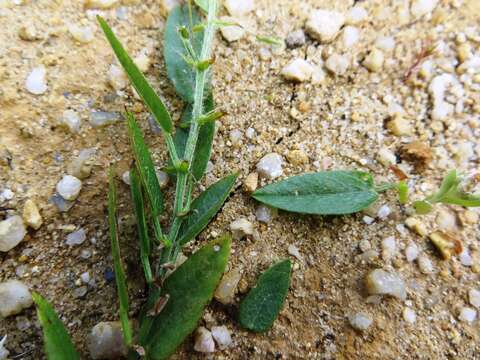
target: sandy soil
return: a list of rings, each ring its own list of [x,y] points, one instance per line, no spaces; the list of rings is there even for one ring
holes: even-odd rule
[[[325,46],[309,38],[306,44],[296,49],[274,50],[250,36],[231,44],[217,37],[214,85],[216,102],[229,114],[219,122],[212,157],[213,169],[204,180],[205,186],[237,169],[243,181],[263,155],[273,151],[286,157],[292,150],[301,149],[308,155],[307,163],[296,165],[285,161],[284,176],[322,169],[367,169],[379,180],[395,180],[393,172],[376,160],[380,149],[387,147],[397,155],[399,164],[409,177],[415,199],[435,188],[448,169],[478,169],[479,147],[480,94],[478,86],[464,86],[464,107],[439,124],[431,119],[432,103],[427,90],[430,81],[415,74],[406,83],[402,78],[428,39],[445,44],[446,51],[432,56],[435,74],[454,72],[459,35],[472,26],[479,33],[480,7],[478,0],[442,0],[431,14],[418,19],[408,13],[409,1],[359,1],[369,12],[368,20],[360,25],[360,40],[348,50],[339,39]],[[6,0],[0,2],[0,190],[12,189],[15,198],[1,205],[21,212],[25,199],[34,199],[39,206],[45,223],[38,231],[30,230],[23,242],[13,250],[0,254],[0,280],[19,278],[53,302],[85,358],[89,358],[84,343],[91,328],[100,321],[117,319],[116,285],[104,275],[112,268],[106,221],[106,168],[114,163],[120,175],[132,161],[124,126],[121,122],[102,128],[93,128],[88,121],[91,110],[122,111],[125,104],[135,110],[143,121],[149,115],[129,90],[116,94],[107,83],[107,71],[115,58],[92,17],[84,9],[81,1],[41,0],[15,5]],[[254,223],[259,236],[235,242],[229,266],[243,269],[238,299],[246,292],[260,272],[277,259],[289,257],[294,261],[292,284],[286,305],[271,331],[261,336],[240,330],[235,319],[236,305],[226,307],[214,302],[208,309],[205,322],[229,326],[235,343],[230,349],[215,352],[214,359],[407,359],[475,359],[480,352],[478,320],[470,324],[457,320],[460,307],[468,305],[468,290],[478,286],[480,263],[478,221],[465,221],[465,208],[440,206],[430,215],[420,218],[430,232],[440,227],[439,210],[457,219],[453,229],[474,258],[473,267],[462,266],[457,257],[444,262],[427,239],[401,227],[408,215],[392,194],[382,195],[378,205],[388,205],[393,213],[386,219],[365,225],[362,214],[344,217],[314,217],[281,213],[267,225],[255,220],[256,202],[238,186],[217,217],[186,252],[227,229],[229,223],[243,215]],[[165,22],[159,2],[151,0],[101,11],[133,54],[149,48],[153,64],[147,74],[178,120],[182,106],[168,81],[161,53],[161,33]],[[354,1],[311,0],[307,1],[257,0],[252,20],[256,32],[283,37],[302,26],[313,8],[348,10]],[[72,158],[83,148],[96,148],[97,154],[92,174],[84,183],[80,196],[69,213],[59,213],[49,200]],[[333,52],[350,55],[353,64],[345,76],[328,75],[322,84],[303,83],[297,85],[285,82],[280,75],[281,68],[296,56],[317,64]],[[0,335],[8,334],[7,348],[14,354],[29,353],[19,358],[43,359],[40,330],[33,307],[16,316],[0,320]],[[122,239],[134,312],[139,309],[145,295],[138,263],[134,228],[127,184],[119,184]],[[386,298],[376,303],[367,303],[363,280],[370,270],[380,267],[398,272],[408,285],[408,301]],[[395,49],[386,53],[383,71],[372,74],[360,64],[380,35],[395,38]],[[430,147],[434,159],[421,172],[398,154],[401,145],[418,139]],[[396,137],[384,127],[392,99],[403,107],[414,128],[413,136]],[[373,248],[381,253],[381,240],[394,235],[399,249],[393,259],[360,260],[359,241],[368,240]],[[32,68],[43,63],[47,69],[48,92],[38,96],[27,93],[24,83]],[[422,274],[417,264],[405,261],[404,248],[414,241],[434,263],[434,274]],[[80,134],[71,135],[57,123],[65,109],[76,109],[83,121]],[[95,29],[94,40],[84,45],[74,40],[67,29],[70,24],[80,22]],[[142,124],[159,167],[165,164],[166,154],[163,140],[151,132],[145,120]],[[347,317],[362,310],[375,320],[367,331],[361,334],[350,327]],[[96,282],[82,299],[74,297],[80,275],[88,270]],[[65,244],[66,234],[79,227],[87,230],[87,242],[72,248]],[[255,136],[234,146],[229,140],[230,130],[255,128]],[[19,28],[31,23],[42,38],[28,42],[19,38]],[[189,338],[175,359],[201,358]],[[411,326],[401,316],[406,305],[416,312],[417,322]],[[296,259],[286,252],[291,243],[299,249],[302,259]],[[465,158],[460,146],[468,142],[474,151]],[[480,46],[478,40],[466,39],[478,57]]]

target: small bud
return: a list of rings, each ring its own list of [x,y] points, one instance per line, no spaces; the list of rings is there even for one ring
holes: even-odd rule
[[[192,30],[194,33],[203,31],[205,28],[205,26],[202,22],[201,24],[197,24],[194,26],[193,26]]]
[[[215,61],[214,57],[213,59],[203,60],[196,63],[196,68],[201,71],[204,71],[208,69]]]
[[[227,114],[221,111],[211,111],[201,116],[200,117],[198,120],[199,125],[203,125],[210,122],[213,122],[223,117],[223,116]]]
[[[188,30],[185,26],[181,26],[183,27],[180,27],[178,31],[179,31],[180,34],[183,39],[188,40],[190,38],[190,34]]]
[[[187,173],[188,171],[189,165],[187,161],[184,160],[180,162],[180,163],[176,165],[176,170],[181,173]]]

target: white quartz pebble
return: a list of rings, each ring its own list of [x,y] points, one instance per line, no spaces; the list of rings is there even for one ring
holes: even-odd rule
[[[9,280],[0,284],[0,316],[6,317],[20,313],[24,309],[29,308],[33,304],[33,300],[30,292],[27,286],[21,282],[17,280]]]
[[[47,91],[46,76],[46,70],[43,65],[38,67],[34,68],[28,76],[25,85],[27,90],[31,93],[37,95],[43,94]]]
[[[74,201],[78,196],[82,187],[82,182],[77,178],[73,176],[69,175],[65,175],[56,185],[56,189],[60,196],[62,196],[65,200]]]

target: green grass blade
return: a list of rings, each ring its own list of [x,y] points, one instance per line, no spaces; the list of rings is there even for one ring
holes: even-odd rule
[[[140,256],[144,271],[145,277],[148,284],[152,283],[153,279],[149,258],[151,251],[151,245],[148,233],[147,223],[145,218],[144,205],[141,186],[138,171],[134,168],[130,170],[131,192],[136,217],[138,232],[140,243]]]
[[[124,341],[129,347],[132,342],[132,331],[128,317],[128,310],[129,306],[128,301],[128,295],[125,276],[121,262],[121,259],[117,227],[116,208],[116,190],[114,182],[113,172],[110,168],[109,177],[108,208],[109,229],[111,242],[112,254],[114,262],[115,278],[119,297],[120,307],[120,320],[122,325]]]
[[[71,339],[62,322],[59,318],[51,304],[45,299],[37,293],[33,292],[32,297],[36,305],[38,317],[40,323],[42,327],[46,354],[48,360],[76,360],[80,358],[73,345]]]
[[[178,243],[182,246],[197,236],[208,224],[215,215],[220,209],[231,191],[235,183],[239,173],[235,173],[223,178],[211,186],[198,196],[192,203],[190,213],[183,222],[178,235]]]
[[[291,268],[291,264],[290,260],[284,260],[272,266],[260,276],[255,286],[247,295],[240,305],[239,312],[239,321],[242,327],[257,332],[264,332],[270,329],[282,308],[287,295],[290,284]]]
[[[211,155],[212,145],[215,132],[215,122],[211,122],[201,126],[199,130],[199,134],[192,165],[192,174],[195,180],[199,181],[204,174]],[[182,127],[177,128],[174,140],[176,148],[180,157],[183,157],[187,140],[189,133],[189,128],[184,126],[192,121],[192,106],[188,105],[182,116]],[[212,94],[209,94],[205,101],[204,108],[204,114],[214,110],[214,102]]]
[[[137,169],[148,199],[152,214],[152,220],[156,238],[159,242],[164,241],[166,245],[169,245],[168,240],[163,234],[159,220],[159,215],[164,211],[163,197],[150,153],[146,144],[143,138],[142,133],[132,113],[127,112],[126,116],[129,135],[132,148],[136,162]]]
[[[146,351],[148,359],[156,360],[167,359],[192,331],[196,328],[205,308],[210,301],[226,267],[230,252],[231,240],[227,235],[211,242],[196,252],[167,278],[163,285],[161,294],[157,293],[157,297],[151,299],[150,305],[154,304],[156,299],[162,296],[169,295],[169,299],[162,311],[154,317],[147,316],[141,324],[139,341]]]
[[[106,22],[102,17],[97,16],[97,19],[105,35],[120,63],[124,69],[137,92],[153,114],[156,120],[165,132],[170,133],[173,131],[173,126],[170,114],[159,97],[150,85],[143,74],[138,68]]]

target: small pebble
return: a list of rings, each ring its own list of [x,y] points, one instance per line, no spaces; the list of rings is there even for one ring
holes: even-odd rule
[[[378,49],[374,48],[367,56],[363,62],[363,66],[364,66],[369,70],[372,72],[378,72],[382,69],[384,61],[384,56],[382,51]]]
[[[56,188],[58,194],[62,196],[66,200],[71,201],[75,200],[78,196],[82,187],[82,181],[77,178],[73,176],[69,175],[64,175],[64,177],[57,183]]]
[[[60,212],[67,212],[73,207],[74,203],[74,201],[68,201],[66,200],[57,193],[56,193],[49,198],[49,202],[55,205]]]
[[[397,159],[394,153],[389,149],[385,147],[383,147],[378,151],[377,156],[377,160],[383,165],[387,167],[396,163]]]
[[[67,235],[66,240],[66,244],[70,246],[82,245],[81,244],[86,240],[86,233],[84,229],[80,227],[80,229]]]
[[[297,58],[289,63],[283,68],[281,73],[283,77],[287,80],[295,82],[304,82],[310,80],[314,71],[314,67],[307,61],[303,59]]]
[[[95,153],[96,155],[96,150],[92,148],[82,149],[77,157],[72,160],[67,167],[67,173],[77,178],[82,180],[87,178],[90,176],[94,161]]]
[[[229,134],[229,138],[232,144],[234,145],[238,145],[242,143],[243,133],[238,129],[233,129]]]
[[[365,239],[363,240],[361,240],[359,244],[359,249],[363,252],[370,250],[372,246],[371,245],[370,241],[369,241]]]
[[[71,133],[78,133],[80,130],[81,124],[81,120],[77,112],[69,109],[64,111],[60,123],[66,127]]]
[[[396,274],[391,272],[388,272],[382,269],[375,269],[368,274],[366,278],[366,287],[369,294],[374,295],[388,295],[404,300],[406,299],[406,289],[404,281]]]
[[[146,73],[149,69],[151,65],[151,58],[150,58],[148,49],[144,48],[139,53],[134,59],[134,62],[137,66],[141,72]]]
[[[296,258],[298,259],[296,260],[302,261],[302,257],[299,250],[295,245],[291,244],[288,247],[288,253]]]
[[[88,287],[86,286],[81,286],[79,287],[74,289],[72,293],[73,297],[76,298],[84,298],[88,291]]]
[[[83,283],[88,284],[89,284],[91,280],[90,274],[87,270],[87,272],[85,272],[80,275],[80,279]]]
[[[232,341],[230,333],[227,327],[225,326],[212,326],[211,331],[213,338],[221,350],[228,348],[232,343]]]
[[[428,234],[427,229],[424,223],[420,222],[417,218],[410,217],[405,220],[405,225],[419,235],[423,237],[427,235]]]
[[[101,127],[109,125],[117,122],[122,119],[122,118],[121,114],[117,112],[95,111],[91,111],[90,116],[90,122],[93,127]]]
[[[463,266],[465,266],[469,267],[473,265],[473,259],[468,250],[469,249],[464,248],[462,252],[459,254],[459,258],[460,262]]]
[[[131,184],[130,175],[130,171],[128,170],[124,172],[123,172],[122,176],[122,180],[125,184],[130,186]]]
[[[387,128],[391,131],[393,135],[398,136],[407,136],[412,135],[413,131],[412,127],[410,123],[403,115],[399,113],[395,113],[392,117],[387,123]],[[391,163],[396,163],[396,158],[395,161]]]
[[[302,150],[295,149],[288,152],[287,157],[287,159],[290,164],[298,166],[306,164],[309,162],[309,158],[307,154]]]
[[[412,262],[417,259],[418,256],[420,252],[417,245],[415,243],[411,243],[406,247],[405,251],[405,255],[408,262]]]
[[[320,42],[329,42],[333,40],[337,35],[343,25],[345,21],[345,16],[341,13],[336,11],[332,11],[320,9],[321,10],[316,10],[311,13],[305,25],[306,30],[312,37]]]
[[[256,172],[252,172],[246,177],[243,184],[244,186],[245,191],[250,193],[255,191],[257,189],[258,183],[258,173]]]
[[[234,302],[235,293],[239,282],[241,279],[242,274],[238,268],[233,268],[224,275],[221,280],[215,292],[214,296],[216,300],[225,305],[230,304]]]
[[[391,214],[391,210],[389,206],[388,205],[384,205],[380,207],[377,213],[378,218],[382,220],[383,220],[387,219],[390,214]]]
[[[4,220],[0,221],[0,252],[6,252],[12,249],[18,245],[22,241],[26,234],[25,226],[21,217],[17,215],[13,215]]]
[[[72,24],[68,26],[68,30],[72,36],[75,40],[81,43],[87,43],[91,42],[94,38],[94,33],[93,29],[89,26],[80,26],[76,24]]]
[[[386,52],[393,51],[395,47],[395,39],[392,37],[387,37],[384,36],[377,38],[375,42],[375,47]]]
[[[278,211],[276,209],[269,207],[265,205],[259,205],[256,209],[255,213],[256,217],[256,218],[259,222],[268,223],[275,217]]]
[[[234,239],[239,240],[243,238],[248,235],[253,235],[254,231],[254,228],[252,223],[251,222],[244,218],[239,218],[231,223],[230,225],[230,229],[232,233]]]
[[[434,271],[434,266],[431,260],[425,255],[420,255],[417,260],[419,267],[420,271],[424,274],[432,274]]]
[[[41,226],[43,222],[43,220],[41,216],[38,208],[36,204],[33,200],[29,199],[27,199],[24,205],[23,214],[22,214],[25,224],[35,230],[38,230]]]
[[[349,48],[356,44],[358,42],[360,35],[359,29],[357,27],[351,26],[346,26],[343,30],[342,36],[342,40],[344,47]]]
[[[167,186],[169,182],[169,176],[166,172],[159,170],[157,170],[156,173],[157,179],[159,183],[161,189],[165,189]]]
[[[34,41],[40,39],[34,26],[33,23],[27,23],[27,24],[20,27],[18,32],[19,38],[25,41]]]
[[[9,201],[9,200],[13,199],[14,195],[13,191],[12,191],[9,189],[4,189],[0,194],[0,203],[5,201]]]
[[[0,360],[8,360],[9,358],[9,351],[5,348],[5,344],[7,339],[7,335],[5,335],[0,341]]]
[[[220,27],[220,31],[222,36],[226,41],[230,43],[231,42],[237,41],[244,37],[245,33],[245,29],[239,25],[228,25]],[[234,18],[224,16],[220,18],[221,21],[227,23],[237,24],[239,21]]]
[[[101,322],[93,327],[87,341],[87,346],[92,359],[116,359],[123,358],[127,353],[127,348],[124,343],[122,328],[120,322]]]
[[[405,321],[411,324],[415,323],[416,321],[416,315],[415,311],[408,307],[405,307],[403,311],[403,317]]]
[[[126,74],[123,70],[123,69],[118,66],[114,64],[112,64],[109,69],[107,74],[108,76],[108,82],[111,87],[115,90],[118,91],[123,89],[127,87],[129,83],[129,80]]]
[[[462,307],[458,316],[459,320],[464,322],[471,323],[475,320],[477,315],[477,311],[475,309],[468,307]]]
[[[439,209],[437,216],[435,220],[437,224],[441,230],[454,230],[456,227],[456,216],[450,212],[444,209]]]
[[[253,11],[255,6],[254,5],[254,0],[225,0],[224,5],[228,12],[231,16],[240,17],[241,17]]]
[[[480,290],[474,289],[470,289],[468,294],[469,298],[469,303],[473,306],[477,308],[480,308]]]
[[[211,332],[206,329],[206,328],[202,326],[197,329],[195,339],[194,350],[198,352],[207,353],[213,353],[215,350],[215,345]]]
[[[287,48],[291,49],[303,46],[306,42],[306,39],[304,31],[302,29],[298,29],[298,30],[293,31],[288,34],[285,41],[286,43]]]
[[[365,215],[362,219],[365,224],[370,225],[376,220],[372,217]]]
[[[333,53],[335,54],[330,55],[326,61],[325,66],[328,70],[334,74],[339,76],[344,75],[347,71],[349,67],[350,63],[349,59],[344,55],[339,55],[341,54]]]
[[[354,25],[359,24],[364,21],[368,19],[368,13],[363,7],[359,6],[355,6],[350,8],[346,14],[346,18],[345,22],[350,25]]]
[[[283,161],[282,157],[276,153],[269,153],[262,158],[257,164],[256,168],[259,175],[265,178],[270,179],[274,179],[282,175],[283,173],[282,167]]]
[[[382,240],[382,256],[384,260],[389,260],[395,256],[397,247],[396,246],[396,241],[395,237],[391,236]]]
[[[427,14],[431,13],[436,6],[438,2],[438,0],[413,0],[411,6],[411,14],[417,18]]]
[[[118,0],[85,0],[84,5],[85,8],[92,9],[108,9],[112,7],[117,4]]]
[[[21,282],[17,280],[9,280],[0,284],[0,314],[2,317],[6,317],[17,314],[23,311],[23,309],[29,308],[33,304],[33,300],[31,296],[30,292],[27,286]]]
[[[349,318],[350,325],[355,329],[360,331],[364,331],[368,329],[371,325],[373,322],[372,318],[368,315],[364,313],[357,313],[355,314]]]
[[[43,65],[32,69],[31,73],[27,77],[25,85],[28,91],[33,94],[38,95],[45,93],[47,91],[46,76],[46,70]]]

